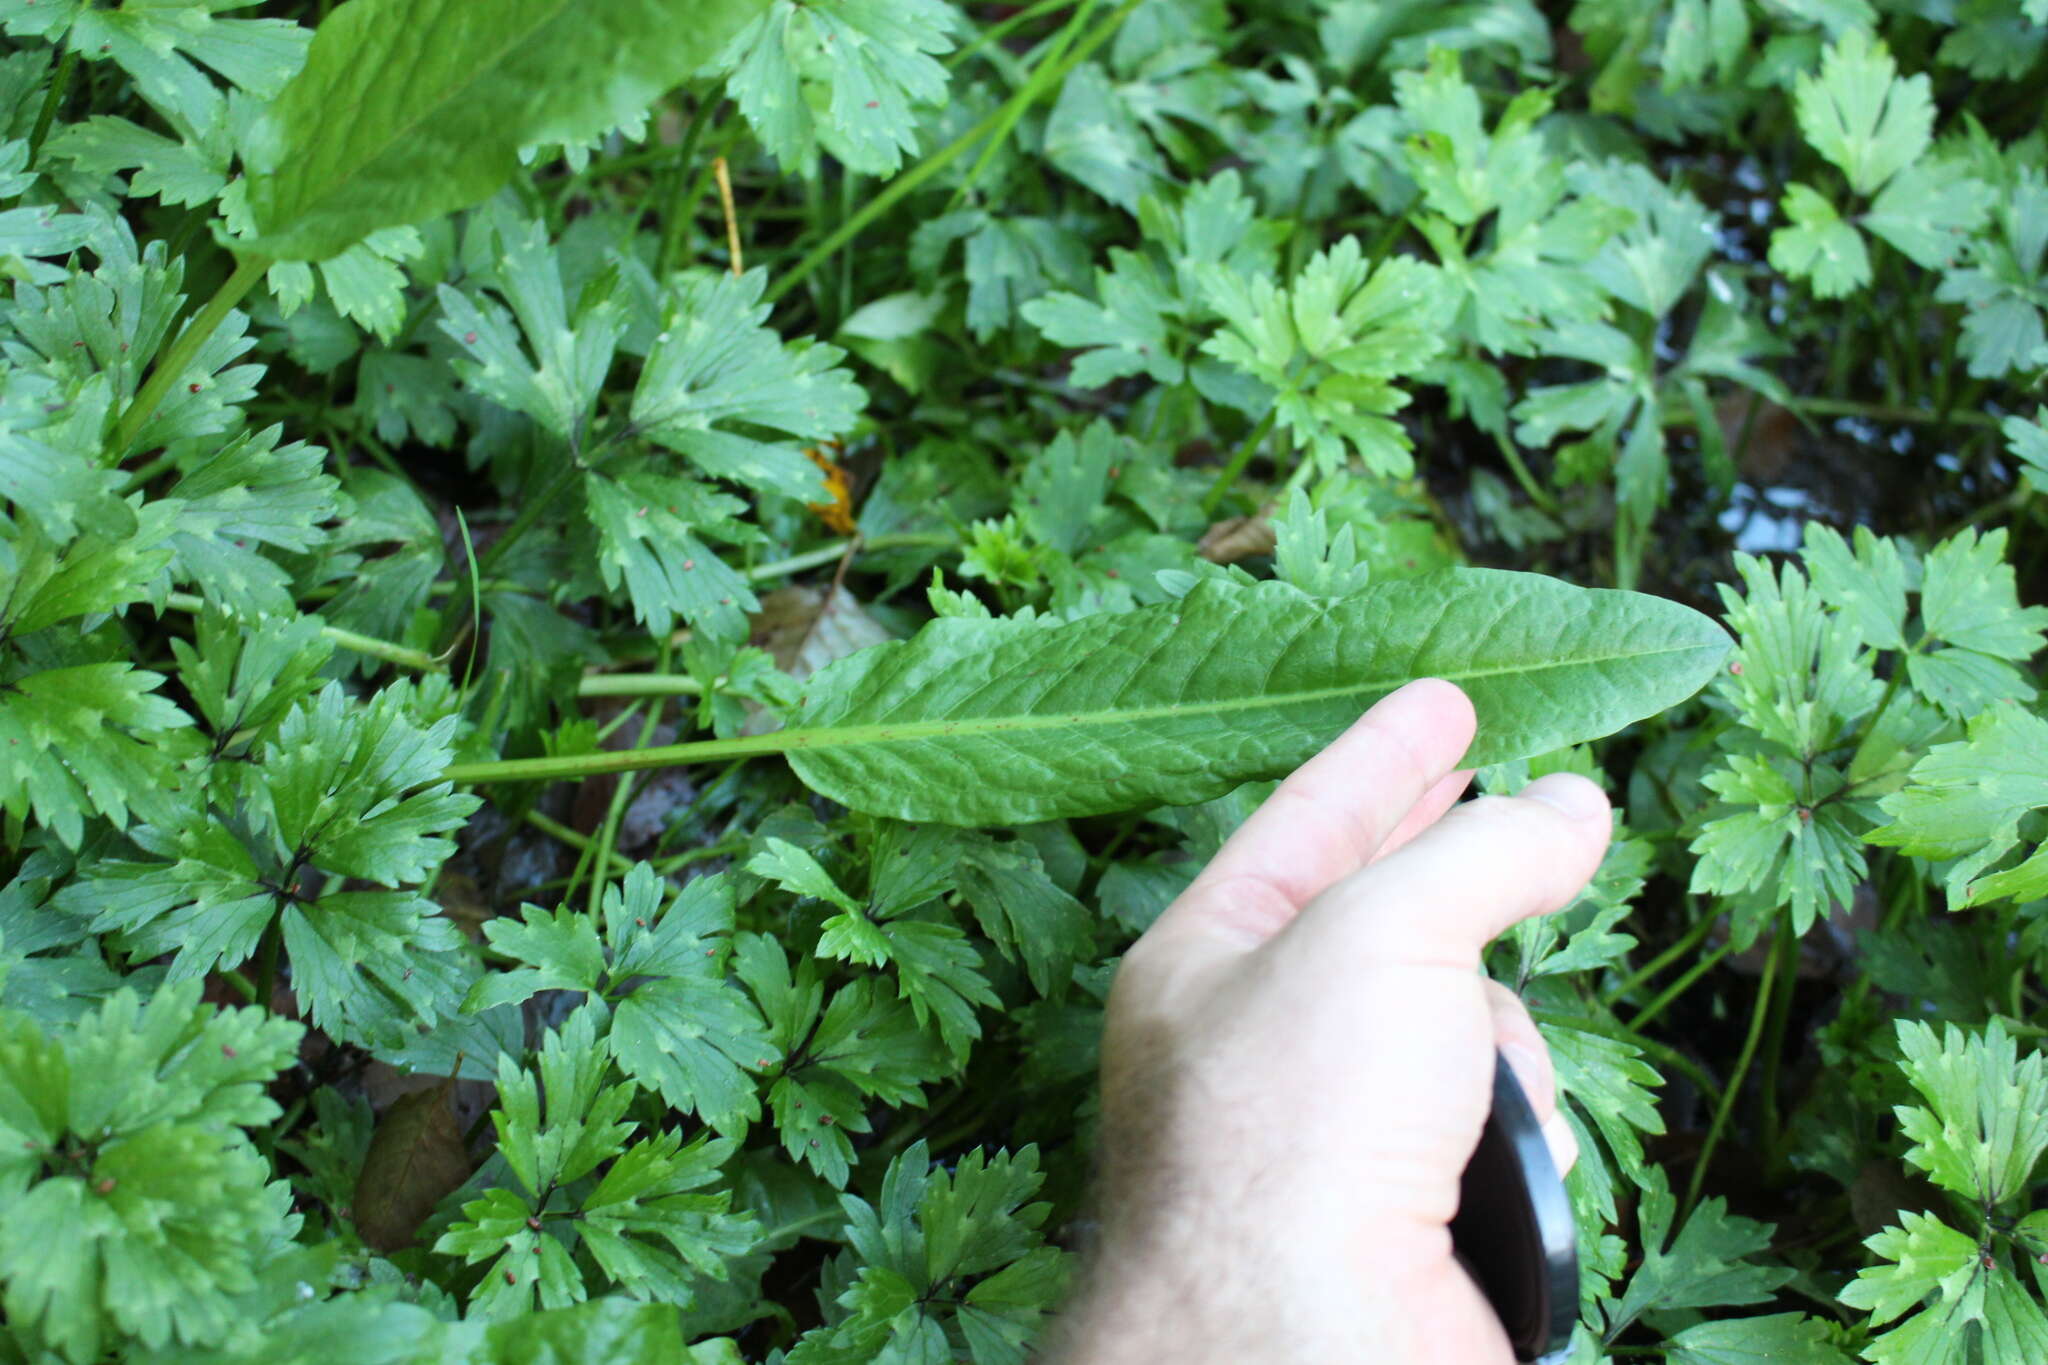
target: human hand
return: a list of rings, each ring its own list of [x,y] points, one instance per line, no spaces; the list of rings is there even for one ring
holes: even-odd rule
[[[1495,1047],[1510,1060],[1564,1169],[1576,1153],[1556,1109],[1550,1056],[1520,1000],[1479,973],[1483,946],[1518,920],[1564,907],[1594,874],[1610,836],[1609,804],[1596,785],[1572,774],[1543,777],[1514,798],[1486,797],[1454,809],[1471,775],[1456,769],[1475,732],[1471,704],[1453,684],[1428,679],[1394,692],[1284,782],[1122,960],[1110,998],[1102,1055],[1101,1239],[1078,1297],[1055,1331],[1052,1358],[1074,1365],[1272,1361],[1505,1365],[1513,1354],[1491,1307],[1453,1256],[1448,1227],[1490,1103]]]

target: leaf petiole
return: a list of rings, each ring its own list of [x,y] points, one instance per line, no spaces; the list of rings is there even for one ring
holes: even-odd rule
[[[256,256],[237,257],[237,266],[200,311],[187,324],[121,416],[111,442],[117,454],[125,456],[133,442],[175,383],[182,377],[232,309],[246,296],[271,263]]]

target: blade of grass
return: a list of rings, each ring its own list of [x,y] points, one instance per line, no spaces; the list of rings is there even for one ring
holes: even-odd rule
[[[972,40],[956,50],[946,58],[945,66],[954,70],[982,48],[1001,41],[1020,28],[1044,16],[1067,6],[1072,0],[1041,0],[1034,4],[985,29]]]
[[[1001,120],[949,201],[947,213],[959,207],[981,175],[1007,142],[1030,105],[1036,102],[1050,85],[1052,77],[1096,6],[1099,0],[1082,0],[1068,21],[1054,37],[1018,92],[1019,97],[1008,101],[1000,111]]]
[[[1010,104],[1028,100],[1031,90],[1050,88],[1083,62],[1113,36],[1127,14],[1136,7],[1140,0],[1126,0],[1073,47],[1039,87],[1029,83],[1007,102],[957,138],[893,180],[771,286],[764,297],[771,304],[779,301],[881,216],[999,128]]]

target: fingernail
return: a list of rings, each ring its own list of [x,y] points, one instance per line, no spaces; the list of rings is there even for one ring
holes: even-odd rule
[[[1577,1141],[1562,1113],[1557,1113],[1547,1122],[1542,1125],[1541,1130],[1559,1175],[1567,1174],[1575,1164],[1579,1153]]]
[[[1520,795],[1542,801],[1575,820],[1607,819],[1610,808],[1606,796],[1595,783],[1584,777],[1568,773],[1557,773],[1540,778],[1523,788]]]

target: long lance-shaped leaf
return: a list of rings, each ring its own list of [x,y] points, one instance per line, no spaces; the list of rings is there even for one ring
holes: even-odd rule
[[[1243,781],[1282,775],[1310,757],[1371,704],[1410,680],[1433,676],[1455,681],[1472,697],[1480,722],[1468,763],[1493,763],[1596,737],[1683,700],[1705,683],[1730,646],[1725,631],[1688,607],[1644,595],[1578,588],[1540,575],[1460,570],[1383,584],[1334,603],[1309,598],[1284,585],[1203,586],[1177,603],[1048,629],[1009,622],[939,621],[908,642],[854,654],[815,677],[789,759],[809,787],[852,808],[912,820],[974,825],[1023,822],[1214,798]]]
[[[583,141],[632,118],[711,58],[769,0],[348,0],[319,26],[303,69],[270,107],[250,156],[250,203],[258,237],[245,248],[269,259],[324,259],[382,227],[410,224],[481,201],[511,178],[522,145]]]
[[[1494,763],[1597,737],[1684,700],[1705,683],[1730,648],[1724,630],[1688,607],[1640,594],[1579,588],[1541,576],[1486,570],[1456,570],[1374,586],[1337,602],[1310,598],[1285,585],[1204,584],[1178,602],[1053,626],[1012,621],[937,620],[908,642],[872,647],[828,667],[812,679],[798,723],[775,734],[618,754],[457,766],[447,776],[458,782],[539,778],[783,752],[809,787],[853,809],[910,820],[972,825],[1015,823],[1209,799],[1246,780],[1283,775],[1317,751],[1381,696],[1418,677],[1447,677],[1472,696],[1480,722],[1468,763]]]

